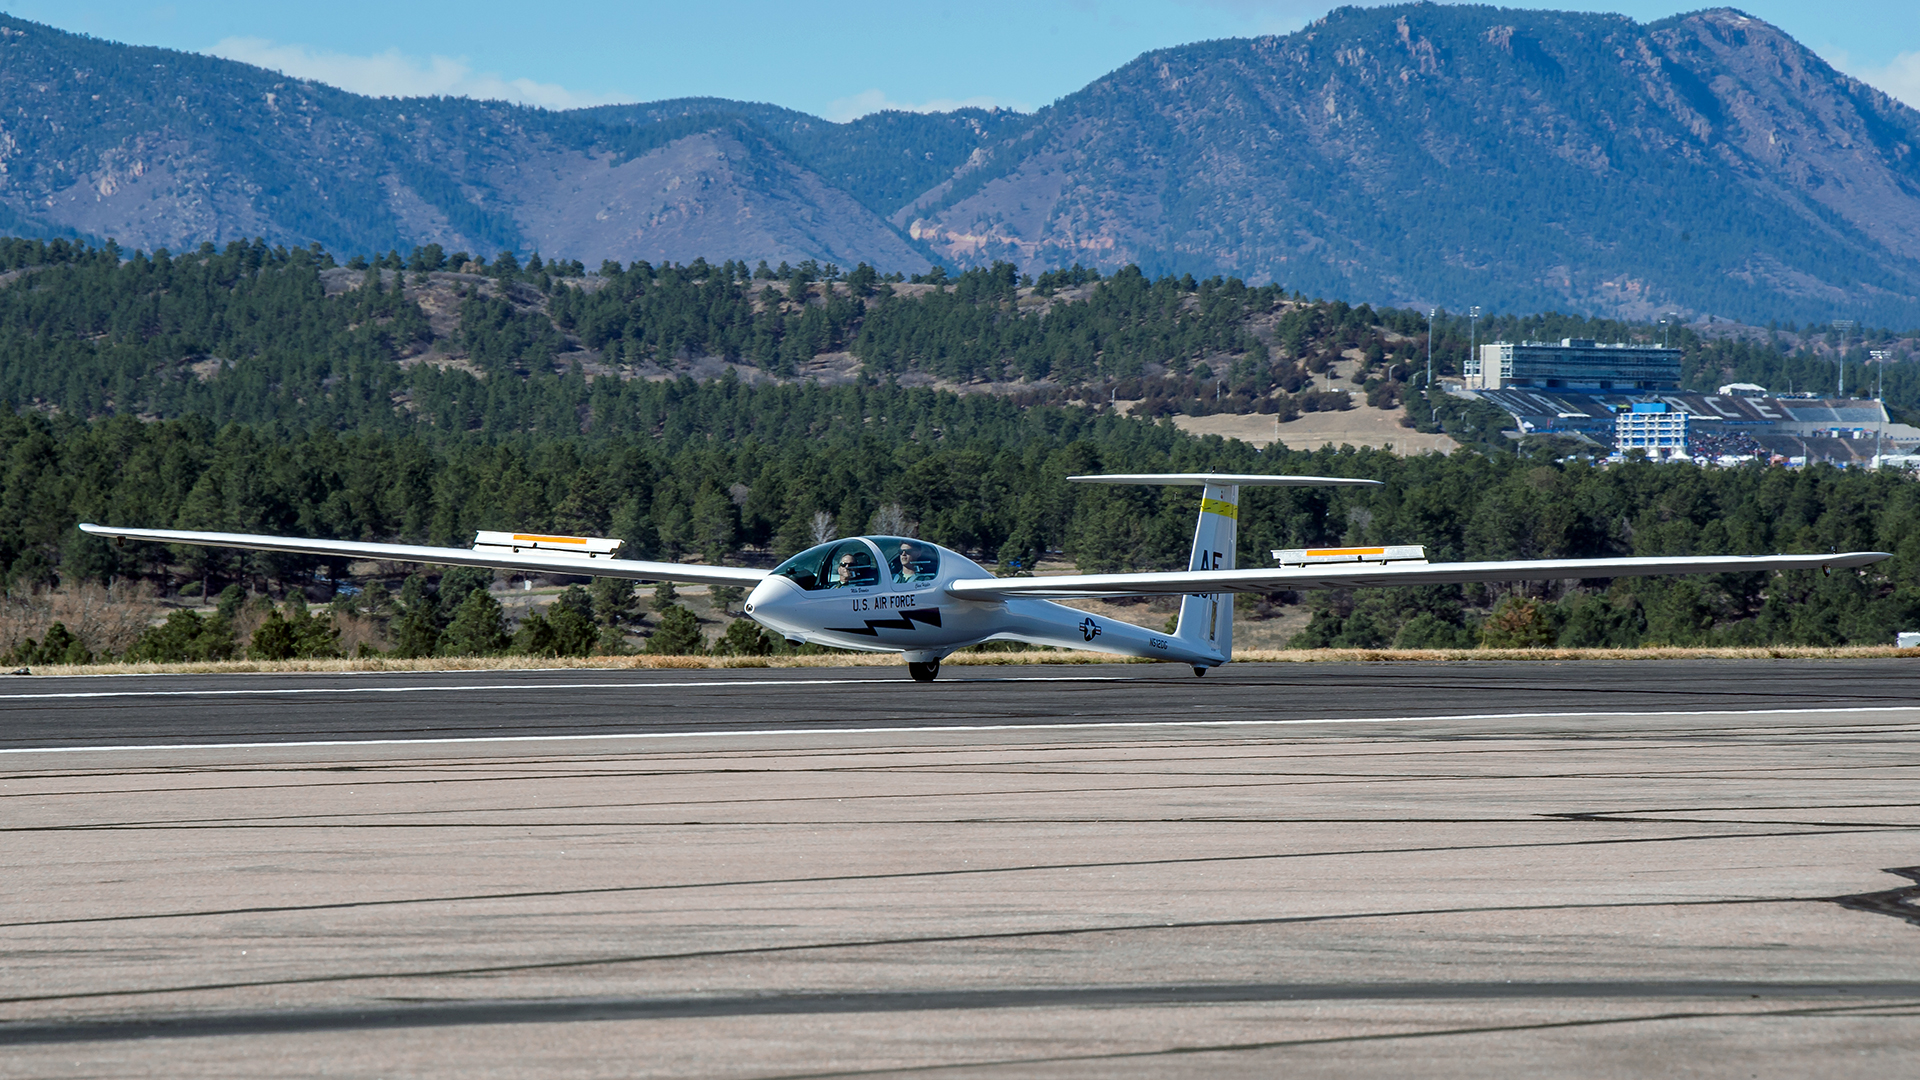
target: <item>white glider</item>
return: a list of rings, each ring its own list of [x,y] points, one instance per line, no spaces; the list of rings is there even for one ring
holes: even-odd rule
[[[1498,562],[1428,563],[1419,547],[1297,549],[1273,552],[1277,566],[1257,569],[1236,569],[1239,488],[1257,486],[1378,486],[1377,481],[1342,478],[1209,473],[1074,476],[1078,482],[1198,486],[1204,489],[1187,571],[1000,578],[959,553],[912,537],[867,536],[831,541],[805,550],[769,570],[616,559],[618,540],[529,533],[481,532],[473,548],[445,548],[225,533],[80,525],[88,533],[110,538],[430,564],[483,566],[520,571],[752,587],[744,609],[754,620],[790,639],[847,649],[902,653],[915,681],[935,679],[942,658],[960,648],[998,639],[1186,663],[1199,675],[1232,659],[1232,593],[1292,590],[1846,568],[1865,566],[1892,557],[1882,552],[1795,555],[1531,560]],[[1177,627],[1169,634],[1053,603],[1057,599],[1181,594]]]

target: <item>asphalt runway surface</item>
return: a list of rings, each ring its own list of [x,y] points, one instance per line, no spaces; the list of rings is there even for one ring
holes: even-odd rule
[[[1920,705],[1920,664],[1900,659],[1820,662],[1715,660],[1330,664],[1234,664],[1197,679],[1184,665],[948,667],[934,684],[913,684],[901,668],[673,670],[590,670],[34,678],[0,681],[0,748],[100,745],[709,733],[739,731],[1152,722],[1191,717],[1223,721],[1280,721],[1500,714],[1905,707]]]
[[[930,686],[888,668],[4,679],[0,688],[0,1076],[1486,1076],[1873,1076],[1913,1073],[1920,1049],[1920,664],[1889,660],[1234,665],[1201,679],[1170,666],[949,668]]]

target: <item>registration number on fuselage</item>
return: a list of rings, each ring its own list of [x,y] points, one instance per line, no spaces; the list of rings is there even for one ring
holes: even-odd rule
[[[851,599],[851,609],[855,611],[886,610],[917,607],[917,596],[913,594],[887,594],[875,596]]]

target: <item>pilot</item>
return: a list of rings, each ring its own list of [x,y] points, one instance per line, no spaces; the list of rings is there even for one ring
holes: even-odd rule
[[[855,558],[853,552],[845,552],[839,556],[833,578],[829,584],[829,588],[849,586],[855,584],[854,576],[855,572]]]
[[[927,574],[928,570],[918,549],[910,543],[902,543],[899,549],[897,559],[898,568],[895,582],[909,582],[918,580]]]

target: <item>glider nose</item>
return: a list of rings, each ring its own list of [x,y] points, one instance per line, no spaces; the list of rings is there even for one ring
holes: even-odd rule
[[[802,594],[797,585],[791,580],[783,576],[769,576],[756,585],[746,600],[744,608],[745,613],[759,622],[775,629],[788,630],[792,621],[787,617]]]

